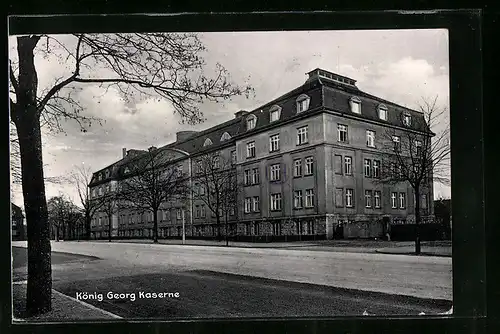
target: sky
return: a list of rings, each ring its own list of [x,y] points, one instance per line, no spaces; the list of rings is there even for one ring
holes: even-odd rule
[[[205,73],[215,73],[215,64],[220,63],[228,70],[232,82],[241,86],[249,84],[254,88],[256,94],[248,99],[242,96],[223,103],[205,103],[200,106],[207,120],[201,124],[194,126],[180,124],[180,119],[168,101],[153,98],[139,101],[125,101],[116,90],[110,89],[106,91],[95,84],[82,84],[75,97],[85,109],[84,114],[104,119],[103,125],[93,124],[84,134],[75,122],[63,122],[64,133],[57,134],[43,133],[43,156],[46,176],[65,176],[72,172],[76,166],[84,165],[96,170],[106,167],[121,158],[122,148],[133,149],[145,149],[151,146],[161,146],[175,141],[175,132],[185,130],[202,130],[233,118],[236,111],[251,110],[303,84],[307,78],[305,73],[319,67],[354,79],[361,90],[416,110],[422,98],[431,99],[437,96],[438,107],[449,109],[448,31],[440,29],[421,30],[296,31],[201,33],[200,39],[207,49],[202,55],[206,61]],[[41,53],[36,53],[35,60],[39,81],[39,92],[51,87],[55,78],[68,75],[72,67],[70,62],[60,62],[54,56],[43,57]],[[78,203],[77,193],[71,184],[46,184],[46,199],[64,193]],[[434,184],[434,198],[450,197],[450,187]],[[23,208],[21,187],[13,186],[13,202]],[[75,39],[69,35],[57,35],[57,39],[67,46],[75,45]],[[9,40],[10,57],[15,57],[16,40],[13,36]],[[447,122],[447,115],[437,126],[437,130]]]

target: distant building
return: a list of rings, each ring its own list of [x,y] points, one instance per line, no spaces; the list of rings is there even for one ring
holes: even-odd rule
[[[391,150],[396,150],[404,133],[411,132],[426,135],[423,114],[361,91],[352,79],[320,69],[309,72],[306,82],[293,90],[251,111],[237,111],[234,119],[200,132],[188,131],[178,132],[176,141],[157,150],[178,150],[178,155],[171,162],[196,186],[198,176],[195,167],[204,154],[216,152],[225,159],[230,159],[243,186],[238,198],[238,205],[229,218],[231,236],[238,240],[292,240],[383,237],[391,225],[412,224],[415,219],[415,201],[413,189],[406,181],[393,185],[376,183],[379,177],[385,144],[391,144]],[[135,150],[124,150],[122,159],[94,173],[89,189],[94,199],[119,188],[121,181],[131,176],[128,164],[148,152]],[[112,235],[124,237],[152,237],[152,216],[123,210],[111,216]],[[192,201],[186,211],[186,236],[193,238],[215,238],[214,218],[201,201]],[[162,207],[159,219],[159,238],[177,238],[181,235],[183,203],[171,202]],[[420,197],[423,221],[433,215],[433,181],[430,175]],[[108,222],[105,214],[99,213],[92,219],[92,234],[94,238],[105,238],[108,232]],[[392,142],[388,143],[383,134],[389,129],[395,131]]]
[[[12,240],[15,241],[26,240],[26,234],[24,226],[24,216],[22,212],[22,209],[16,205],[12,203],[11,204],[11,210],[12,232]]]

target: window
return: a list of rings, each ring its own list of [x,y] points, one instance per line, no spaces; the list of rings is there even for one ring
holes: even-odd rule
[[[338,141],[346,143],[348,138],[348,127],[345,125],[338,124]]]
[[[234,165],[237,161],[237,155],[236,151],[232,151],[231,154],[231,161]]]
[[[424,194],[420,197],[422,197],[421,205],[422,209],[427,209],[428,205],[428,203],[427,194]]]
[[[224,141],[231,139],[231,137],[228,132],[224,132],[222,135],[220,140],[221,142]]]
[[[298,190],[294,191],[294,208],[302,208],[303,204],[302,190]]]
[[[212,145],[212,142],[210,138],[207,138],[204,143],[203,145],[204,147]]]
[[[415,140],[415,151],[417,156],[420,156],[422,151],[422,142],[417,140],[416,142]]]
[[[102,196],[103,192],[103,191],[102,187],[99,187],[98,190],[99,196]]]
[[[308,143],[308,126],[302,126],[304,127],[297,128],[297,145],[300,145]]]
[[[352,157],[346,156],[344,158],[344,169],[345,175],[352,175]]]
[[[396,192],[392,192],[391,195],[391,206],[393,209],[397,208],[397,194]]]
[[[404,209],[406,206],[406,194],[404,193],[400,193],[399,196],[399,205],[400,209]]]
[[[176,219],[178,220],[182,219],[182,209],[177,209],[176,215]]]
[[[202,173],[203,169],[203,165],[201,160],[198,160],[196,163],[196,173]]]
[[[255,157],[255,142],[250,142],[246,144],[247,158],[251,158]]]
[[[251,183],[251,171],[249,170],[245,170],[244,173],[244,184],[246,185],[250,185]]]
[[[201,185],[199,189],[199,194],[201,195],[205,195],[205,186],[203,185]]]
[[[296,101],[297,109],[297,113],[300,113],[304,111],[308,110],[309,106],[310,100],[309,96],[303,94],[299,96]]]
[[[302,176],[302,163],[301,159],[295,159],[294,162],[294,177],[298,177]]]
[[[236,207],[232,206],[231,205],[229,214],[232,216],[236,215],[235,214],[235,208]]]
[[[305,194],[305,206],[308,207],[313,207],[314,205],[314,193],[313,189],[306,189]]]
[[[375,191],[374,194],[374,207],[376,208],[380,208],[381,206],[381,191]]]
[[[380,119],[386,121],[387,119],[387,114],[388,110],[386,106],[382,104],[378,106],[378,114]]]
[[[280,141],[279,134],[274,135],[270,136],[270,152],[272,152],[279,151],[280,147],[280,145],[279,147]]]
[[[313,157],[306,157],[305,160],[305,175],[312,175],[313,173],[314,162]]]
[[[281,107],[274,105],[270,110],[270,122],[274,122],[279,120],[280,118],[281,111]]]
[[[372,176],[375,178],[379,178],[380,176],[380,161],[378,160],[373,160],[373,171]]]
[[[249,130],[254,129],[256,125],[257,117],[254,115],[249,115],[246,120],[247,130]]]
[[[281,193],[277,193],[275,194],[271,194],[271,211],[277,211],[281,210],[281,206],[282,198]]]
[[[365,159],[364,162],[364,176],[367,177],[371,177],[371,169],[372,163],[370,159]]]
[[[336,207],[343,207],[343,189],[341,188],[336,188],[335,191],[335,203]]]
[[[251,178],[252,184],[259,184],[260,180],[260,175],[259,170],[258,168],[254,168],[252,169]]]
[[[411,115],[409,114],[404,114],[403,117],[403,125],[408,126],[412,125],[411,124]]]
[[[365,207],[367,208],[371,208],[372,206],[372,191],[370,190],[365,190]]]
[[[342,174],[342,156],[340,155],[334,155],[334,166],[335,174]]]
[[[273,222],[272,225],[272,231],[273,235],[281,235],[281,223],[279,222]]]
[[[346,189],[345,192],[345,199],[346,207],[353,207],[353,189]]]
[[[350,107],[352,112],[354,113],[361,114],[361,101],[360,99],[356,97],[352,97],[350,100]]]
[[[395,152],[399,152],[401,148],[401,144],[400,140],[401,141],[399,136],[392,136],[392,140],[394,144],[394,150]]]
[[[179,177],[183,175],[183,167],[182,165],[178,165],[177,168],[177,176]]]
[[[244,208],[244,212],[246,213],[250,213],[251,211],[252,198],[248,197],[246,199],[245,197]]]
[[[220,158],[219,156],[215,156],[213,159],[213,164],[215,169],[221,168],[220,167]]]
[[[252,199],[252,210],[255,212],[259,212],[260,210],[260,198],[258,196],[254,196]]]
[[[280,164],[274,164],[270,166],[270,180],[273,181],[279,181],[280,179]]]
[[[366,133],[366,138],[367,146],[370,147],[375,147],[375,132],[370,130],[367,130]]]
[[[201,217],[204,218],[206,217],[206,208],[204,204],[202,204],[201,207]]]
[[[199,218],[201,213],[200,208],[200,206],[198,205],[196,205],[195,210],[195,218]]]

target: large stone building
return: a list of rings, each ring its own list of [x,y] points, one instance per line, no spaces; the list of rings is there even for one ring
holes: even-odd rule
[[[413,190],[407,182],[388,184],[377,182],[386,140],[384,133],[390,130],[395,134],[411,131],[424,135],[423,114],[363,92],[356,87],[355,80],[319,69],[309,72],[305,84],[254,110],[236,112],[234,119],[200,132],[188,131],[178,132],[176,141],[158,149],[173,152],[176,158],[171,160],[190,182],[196,186],[197,180],[196,169],[197,159],[210,152],[219,152],[224,158],[232,161],[241,186],[237,196],[237,205],[228,218],[232,237],[241,240],[286,240],[385,236],[391,224],[411,223],[414,219],[415,201]],[[159,215],[159,237],[179,237],[182,233],[182,219],[184,219],[186,237],[214,237],[216,233],[213,214],[208,212],[202,201],[192,200],[187,203],[166,203]],[[97,197],[109,191],[113,191],[122,180],[127,178],[127,165],[148,151],[124,150],[123,159],[95,173],[90,186],[92,195]],[[152,214],[137,215],[118,211],[112,217],[112,234],[121,237],[152,237]],[[433,216],[432,174],[428,176],[421,198],[423,218]],[[92,233],[95,238],[107,237],[108,225],[107,216],[99,213],[92,220]],[[400,136],[393,136],[394,145],[398,144]]]

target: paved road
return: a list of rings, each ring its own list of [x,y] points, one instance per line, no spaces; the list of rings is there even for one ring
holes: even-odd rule
[[[52,242],[52,251],[98,256],[100,260],[58,264],[53,265],[54,281],[63,281],[105,278],[119,276],[170,272],[174,273],[189,270],[207,270],[231,274],[244,275],[295,282],[317,284],[329,286],[427,298],[452,300],[452,273],[451,258],[378,254],[328,252],[301,250],[195,246],[89,242]],[[22,270],[14,270],[14,276],[22,277]],[[13,246],[25,246],[26,242],[14,242]]]

